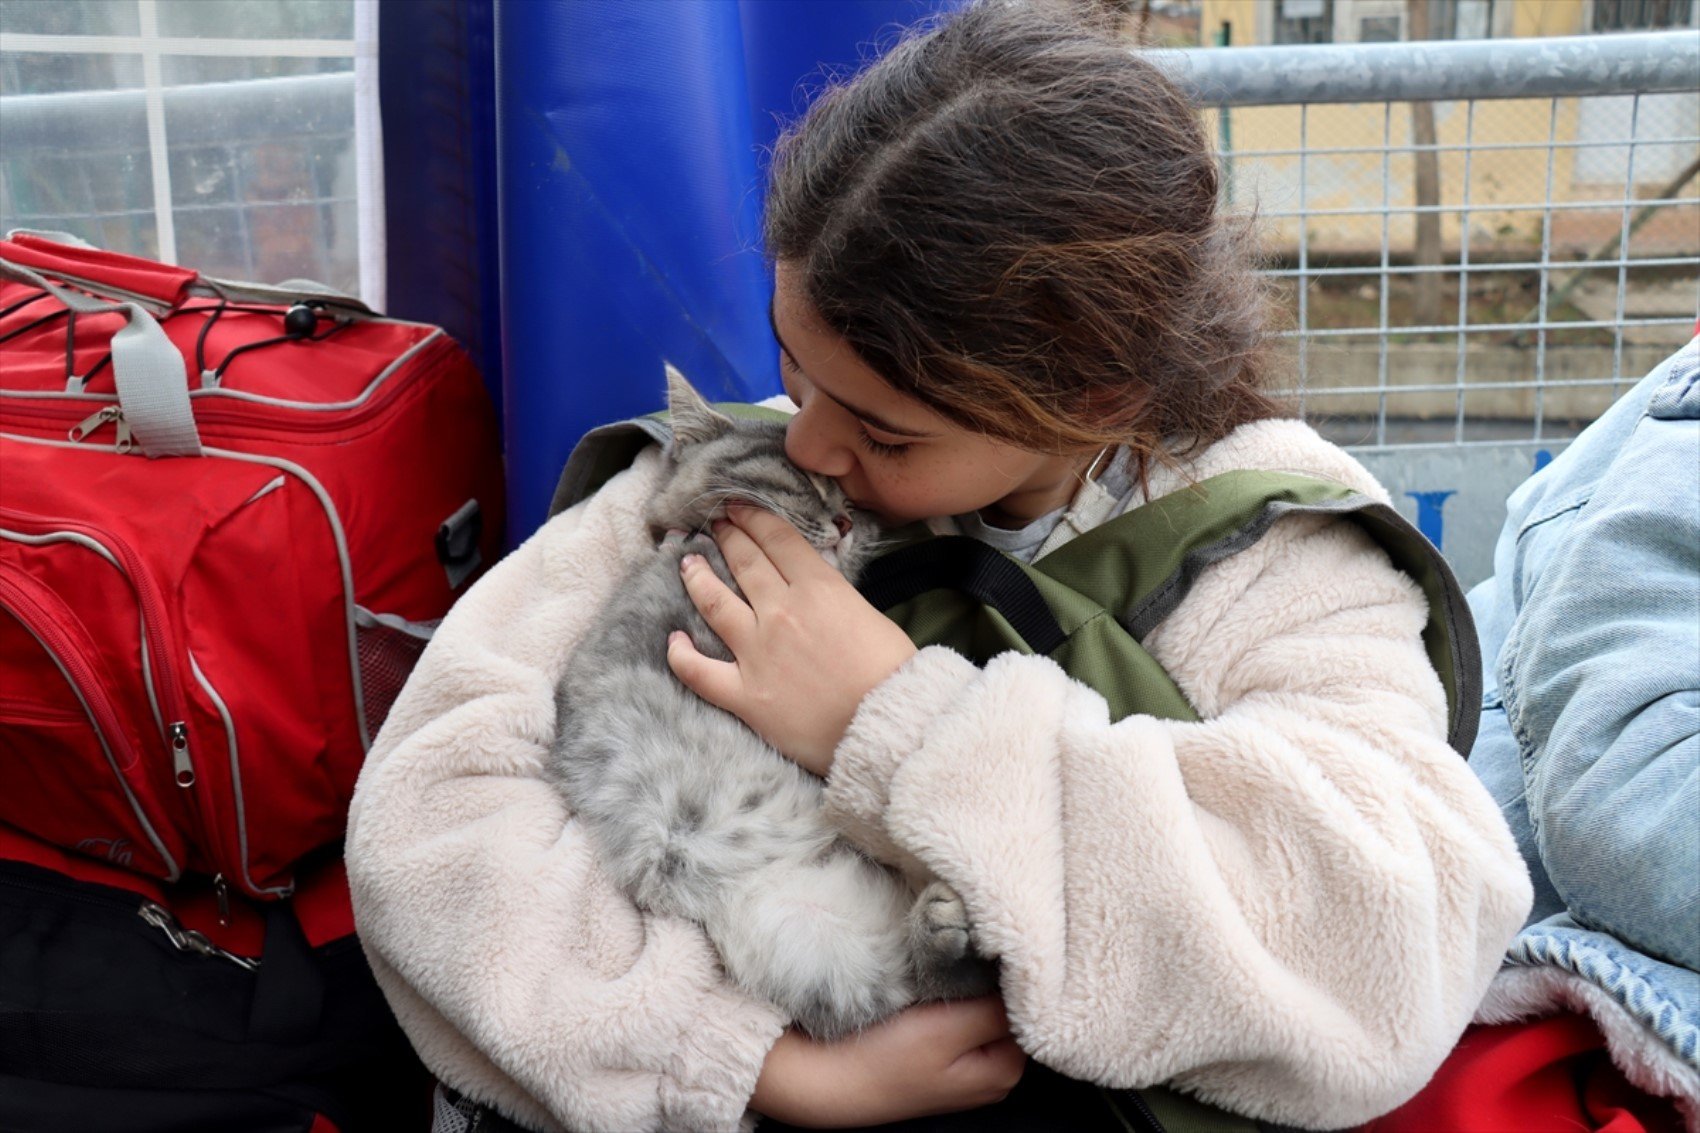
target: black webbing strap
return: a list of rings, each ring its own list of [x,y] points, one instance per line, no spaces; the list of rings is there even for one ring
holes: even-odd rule
[[[872,562],[857,587],[870,603],[883,612],[932,590],[956,590],[997,611],[1036,653],[1049,654],[1068,639],[1035,583],[1017,563],[985,544],[964,536],[948,536],[923,541],[894,551]]]

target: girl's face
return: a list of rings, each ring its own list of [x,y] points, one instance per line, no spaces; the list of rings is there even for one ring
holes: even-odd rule
[[[867,366],[843,338],[824,325],[804,295],[796,272],[782,261],[778,266],[772,320],[781,351],[781,373],[786,393],[800,408],[787,429],[786,455],[801,468],[837,479],[855,506],[872,512],[891,524],[985,510],[988,521],[1016,527],[1071,500],[1091,453],[1063,455],[1034,453],[984,436],[953,423],[919,401],[896,390]]]

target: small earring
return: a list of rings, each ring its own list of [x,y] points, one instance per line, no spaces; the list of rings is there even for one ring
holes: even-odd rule
[[[1082,476],[1082,482],[1093,480],[1099,466],[1110,452],[1113,446],[1107,444],[1094,458]]]

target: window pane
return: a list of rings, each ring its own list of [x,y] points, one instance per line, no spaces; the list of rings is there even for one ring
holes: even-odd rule
[[[167,87],[324,73],[352,72],[355,66],[352,58],[308,58],[190,56],[166,55],[161,60],[162,80]]]
[[[1461,39],[1485,39],[1493,36],[1493,0],[1458,0],[1455,16],[1454,37]]]
[[[205,272],[268,280],[307,276],[349,291],[358,290],[358,234],[354,227],[328,224],[339,205],[356,201],[352,73],[340,73],[177,88],[166,95],[166,126],[171,145],[171,185],[180,262],[193,264]]]
[[[18,227],[68,231],[106,248],[146,256],[158,255],[144,134],[141,152],[93,146],[73,151],[54,151],[31,147],[9,147],[6,160],[0,164],[0,231]]]
[[[1593,18],[1594,31],[1642,30],[1690,26],[1693,19],[1693,0],[1596,0]]]
[[[33,52],[0,52],[0,96],[140,88],[144,84],[140,54],[64,54]]]
[[[1387,42],[1398,42],[1401,37],[1401,19],[1397,16],[1367,17],[1361,20],[1360,27],[1359,41],[1364,43]]]
[[[158,0],[159,32],[164,36],[233,38],[352,39],[354,35],[353,0],[231,0]]]
[[[212,274],[264,280],[306,276],[355,293],[360,290],[360,192],[355,133],[355,0],[98,0],[0,0],[0,30],[11,36],[54,36],[37,52],[29,40],[10,40],[0,59],[0,226],[63,230],[112,250],[188,264]],[[193,53],[162,53],[158,72],[143,71],[140,17],[151,5],[161,39],[197,39]],[[75,51],[80,37],[122,37],[127,51]],[[381,296],[381,274],[370,264],[368,285]],[[298,50],[280,40],[311,41]]]
[[[28,34],[139,35],[138,11],[135,0],[0,0],[0,33]]]
[[[1324,43],[1332,42],[1333,0],[1277,0],[1272,40],[1277,44]]]

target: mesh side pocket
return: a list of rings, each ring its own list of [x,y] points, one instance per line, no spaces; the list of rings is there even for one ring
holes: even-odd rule
[[[411,622],[393,615],[375,613],[356,606],[356,644],[361,673],[363,706],[369,734],[376,736],[403,686],[440,621]]]

